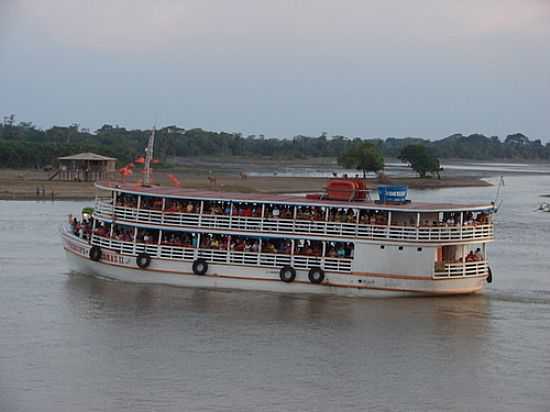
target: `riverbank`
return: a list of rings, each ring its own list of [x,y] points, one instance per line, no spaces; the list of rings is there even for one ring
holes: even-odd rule
[[[227,175],[208,176],[202,175],[195,176],[171,171],[155,171],[155,179],[158,184],[165,185],[171,185],[169,175],[173,174],[179,178],[185,188],[206,189],[220,191],[275,193],[298,193],[322,191],[328,180],[324,177],[253,176]],[[59,180],[48,181],[48,173],[34,170],[0,170],[0,200],[59,200],[92,199],[95,195],[94,183],[84,182],[58,181]],[[430,189],[454,187],[468,187],[491,186],[487,181],[477,177],[445,177],[441,179],[425,179],[405,177],[393,177],[384,179],[384,184],[395,184],[406,185],[414,189]],[[374,188],[381,183],[374,179],[368,179],[369,187]]]

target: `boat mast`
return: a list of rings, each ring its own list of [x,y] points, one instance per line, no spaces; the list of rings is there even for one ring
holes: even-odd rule
[[[148,144],[145,150],[146,152],[144,167],[143,186],[151,186],[151,162],[153,158],[154,143],[156,127],[153,127],[151,135],[148,141]]]

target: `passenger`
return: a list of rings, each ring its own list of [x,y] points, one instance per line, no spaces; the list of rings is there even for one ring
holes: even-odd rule
[[[315,246],[311,248],[313,249],[312,254],[312,255],[316,257],[321,257],[322,255],[322,248],[320,244],[316,245],[313,245]]]
[[[277,249],[276,249],[274,244],[272,242],[268,241],[265,245],[264,248],[264,252],[266,253],[270,253],[274,254],[277,253]]]
[[[334,247],[330,247],[328,251],[328,257],[330,257],[334,258],[338,256],[336,249]]]
[[[250,252],[257,253],[259,250],[259,243],[256,239],[252,244],[250,248]]]
[[[340,257],[344,257],[346,256],[346,252],[344,247],[342,246],[344,245],[339,245],[338,249],[337,250],[337,256]]]
[[[290,240],[286,240],[288,241],[285,241],[280,251],[280,253],[285,254],[290,254],[292,249],[292,243]]]
[[[474,255],[476,261],[483,261],[484,259],[483,255],[480,248],[477,248]]]
[[[470,250],[470,251],[466,257],[465,260],[467,262],[471,262],[475,261],[476,258],[474,252]]]
[[[245,247],[245,245],[244,241],[240,239],[236,239],[233,245],[232,249],[235,251],[241,252],[244,251]]]

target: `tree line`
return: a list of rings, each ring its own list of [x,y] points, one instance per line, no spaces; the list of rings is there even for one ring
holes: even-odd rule
[[[509,135],[502,140],[495,136],[489,137],[479,134],[466,135],[456,134],[435,141],[419,138],[351,138],[343,136],[328,136],[324,133],[316,137],[299,135],[289,139],[267,138],[262,135],[243,136],[239,133],[216,132],[199,129],[184,129],[174,125],[157,129],[156,155],[163,163],[174,157],[201,156],[251,156],[278,159],[299,159],[321,157],[340,158],[354,146],[366,142],[373,146],[385,157],[398,158],[406,146],[417,145],[425,147],[433,157],[475,160],[510,159],[533,160],[550,160],[550,143],[543,144],[540,139],[532,140],[520,133]],[[28,122],[16,122],[14,116],[6,116],[0,124],[0,168],[40,168],[50,165],[55,165],[57,157],[83,152],[92,152],[117,158],[122,165],[143,154],[150,130],[127,129],[119,126],[105,125],[93,132],[80,128],[78,124],[66,126],[56,126],[43,130]]]

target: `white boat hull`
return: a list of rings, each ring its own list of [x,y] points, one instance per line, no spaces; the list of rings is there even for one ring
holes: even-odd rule
[[[115,251],[103,249],[100,261],[96,262],[88,257],[91,246],[87,242],[65,233],[62,237],[70,269],[74,272],[127,282],[158,284],[186,287],[253,290],[288,293],[298,293],[347,296],[366,296],[443,295],[475,293],[484,287],[485,277],[477,277],[453,279],[432,279],[431,276],[415,277],[376,274],[326,273],[325,281],[319,285],[313,284],[309,281],[306,270],[296,270],[296,280],[290,283],[282,282],[279,277],[279,268],[209,263],[207,275],[193,275],[192,262],[166,259],[152,259],[149,267],[142,269],[138,267],[134,256],[122,255]]]

